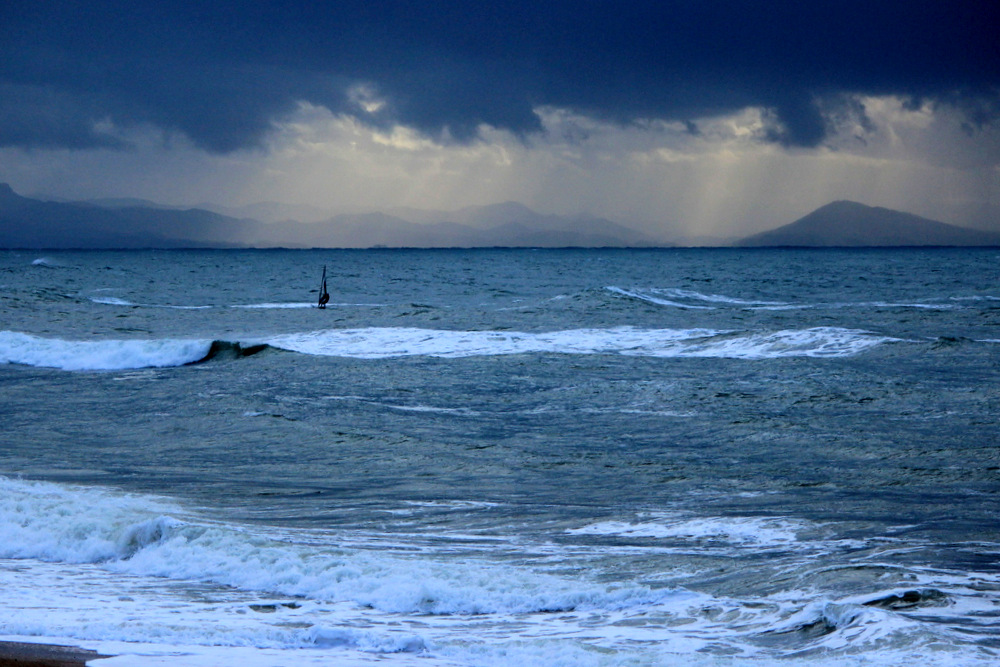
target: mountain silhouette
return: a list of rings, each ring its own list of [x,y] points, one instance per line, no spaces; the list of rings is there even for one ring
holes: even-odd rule
[[[236,218],[199,208],[169,207],[139,199],[108,199],[83,202],[45,201],[19,196],[7,184],[0,184],[0,247],[34,249],[163,248],[249,248],[286,247],[291,248],[450,247],[647,247],[661,245],[654,238],[608,220],[585,216],[570,217],[539,214],[522,205],[510,203],[468,208],[452,213],[422,212],[422,219],[414,221],[384,213],[344,214],[319,222],[299,222],[292,220],[266,223],[247,218]]]
[[[742,239],[735,245],[744,247],[779,246],[816,247],[877,247],[900,246],[989,246],[1000,245],[1000,233],[965,228],[882,207],[872,207],[850,201],[843,200],[830,203],[787,225]]]

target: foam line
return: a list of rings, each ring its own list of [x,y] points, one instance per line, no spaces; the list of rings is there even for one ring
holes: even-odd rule
[[[416,356],[451,358],[521,354],[607,354],[670,358],[701,357],[755,360],[785,357],[839,357],[855,355],[880,344],[897,340],[864,331],[827,327],[760,333],[742,333],[701,329],[638,329],[630,327],[567,330],[547,332],[463,331],[376,327],[360,329],[334,329],[284,335],[242,342],[193,339],[66,340],[0,330],[0,362],[72,370],[115,370],[180,366],[210,359],[227,350],[246,357],[268,346],[307,355],[371,359]]]
[[[761,359],[798,356],[821,357],[850,356],[894,339],[863,331],[829,327],[761,333],[740,333],[701,329],[636,329],[629,326],[609,329],[582,329],[547,332],[471,331],[451,331],[410,328],[377,328],[318,331],[274,337],[263,341],[274,347],[305,354],[375,359],[406,356],[461,357],[535,353],[586,354],[619,354],[629,356],[670,357],[706,357],[748,359]]]
[[[0,331],[0,363],[10,363],[77,371],[84,370],[121,370],[154,367],[173,367],[195,362],[205,358],[211,352],[212,340],[182,340],[170,339],[134,340],[102,340],[76,341],[42,337],[10,331]]]

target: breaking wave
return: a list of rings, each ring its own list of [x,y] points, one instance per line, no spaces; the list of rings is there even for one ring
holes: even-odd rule
[[[135,304],[126,300],[115,297],[90,297],[90,301],[97,304],[130,307],[134,307],[138,304]]]
[[[618,295],[659,305],[682,308],[695,309],[713,309],[726,306],[749,307],[786,307],[791,305],[785,302],[753,300],[746,300],[722,295],[706,294],[691,290],[676,288],[662,288],[628,289],[612,286],[608,286],[607,290]]]
[[[839,357],[855,355],[880,344],[898,340],[865,331],[827,327],[759,333],[744,333],[699,329],[641,329],[622,327],[607,329],[581,329],[547,332],[459,331],[401,328],[334,329],[249,340],[245,342],[177,339],[65,340],[0,330],[0,362],[72,370],[114,370],[182,366],[215,358],[248,356],[270,347],[307,355],[371,359],[416,356],[451,358],[521,354],[602,354],[670,358],[700,357],[754,360],[787,357]]]
[[[576,354],[617,354],[629,356],[666,357],[709,357],[743,359],[760,359],[793,356],[849,356],[893,339],[863,331],[826,327],[765,333],[742,333],[702,329],[639,329],[628,326],[608,329],[582,329],[544,332],[474,331],[449,331],[412,328],[375,328],[319,331],[275,337],[266,341],[270,346],[306,354],[363,358],[383,358],[408,356],[461,357],[537,353]]]
[[[577,609],[614,610],[658,604],[690,595],[678,590],[655,590],[643,585],[610,585],[585,583],[542,572],[467,559],[459,561],[385,554],[380,551],[338,547],[333,536],[324,537],[314,534],[303,543],[237,525],[207,521],[161,499],[117,493],[98,489],[0,478],[0,558],[25,558],[51,562],[94,564],[116,573],[208,582],[242,590],[321,601],[347,601],[384,612],[442,615],[571,611]]]
[[[707,310],[726,308],[734,308],[744,310],[763,310],[767,311],[813,309],[898,309],[951,310],[963,308],[962,303],[984,303],[988,305],[1000,300],[1000,297],[988,296],[952,297],[946,302],[932,300],[928,302],[910,301],[899,301],[818,302],[814,303],[744,299],[722,295],[701,293],[696,291],[677,288],[627,288],[608,286],[606,290],[618,296],[662,306],[684,309]]]
[[[142,368],[179,366],[205,359],[211,350],[213,341],[164,339],[142,340],[67,340],[42,337],[10,331],[0,331],[0,363],[10,363],[77,371],[82,370],[121,370]]]
[[[533,623],[542,629],[495,647],[500,654],[542,638],[585,636],[610,653],[630,647],[615,660],[569,659],[554,664],[770,664],[818,651],[828,659],[808,664],[908,664],[914,656],[953,658],[947,664],[990,664],[995,654],[957,647],[953,652],[930,651],[962,636],[941,624],[956,604],[989,618],[992,602],[961,573],[949,584],[948,573],[925,577],[916,572],[909,587],[870,588],[848,597],[829,597],[807,589],[785,588],[775,594],[746,600],[676,587],[612,581],[470,556],[405,549],[385,550],[384,543],[360,541],[347,548],[351,535],[330,531],[293,531],[210,520],[165,498],[0,477],[0,559],[20,559],[16,567],[4,569],[3,583],[15,600],[35,599],[34,585],[46,593],[45,602],[6,616],[0,627],[5,635],[44,635],[223,647],[352,649],[367,653],[421,653],[429,664],[539,664],[536,653],[524,653],[527,662],[489,654],[487,646],[464,649],[464,633],[494,629],[499,638]],[[721,541],[743,550],[791,546],[811,524],[794,519],[695,517],[679,520],[653,516],[639,526],[599,522],[575,533],[588,535],[631,535],[636,529],[653,537]],[[737,660],[699,662],[698,655],[717,648]],[[104,599],[83,604],[73,589],[82,583],[88,602],[95,591],[114,590]],[[101,604],[100,623],[80,622],[94,604]],[[875,663],[865,658],[890,653]],[[212,587],[209,599],[200,585]],[[221,659],[207,664],[233,664]]]
[[[691,518],[659,517],[652,516],[635,523],[619,521],[606,521],[568,530],[568,534],[649,539],[669,539],[696,542],[718,542],[741,546],[766,547],[789,547],[799,543],[798,533],[816,528],[807,522],[782,518],[733,517]]]

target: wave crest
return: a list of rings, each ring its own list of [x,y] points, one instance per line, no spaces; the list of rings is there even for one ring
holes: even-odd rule
[[[166,516],[160,517],[135,524],[127,528],[118,541],[119,554],[121,558],[127,559],[132,557],[140,550],[168,538],[178,526],[184,525],[181,522]]]
[[[784,302],[756,300],[748,300],[722,295],[700,293],[696,291],[677,288],[660,288],[628,289],[612,286],[608,286],[607,290],[620,296],[665,306],[690,309],[714,309],[720,307],[732,306],[745,308],[762,307],[784,307],[790,305]]]
[[[261,343],[241,344],[237,342],[222,341],[171,339],[94,340],[88,341],[55,339],[8,331],[0,331],[0,362],[73,371],[106,371],[174,367],[198,363],[218,358],[236,358],[254,355],[269,347]]]
[[[417,356],[452,358],[522,354],[615,354],[627,356],[674,358],[697,357],[743,359],[765,359],[785,357],[834,357],[851,356],[883,343],[898,340],[865,331],[828,327],[760,333],[736,332],[701,329],[640,329],[622,327],[607,329],[582,329],[545,332],[461,331],[397,328],[336,329],[283,335],[251,342],[169,339],[135,340],[62,340],[0,330],[0,362],[75,371],[101,371],[182,366],[218,358],[248,357],[271,347],[307,355],[370,359]]]
[[[823,357],[850,356],[894,339],[863,331],[829,327],[761,333],[745,333],[699,329],[636,329],[629,326],[607,329],[582,329],[547,332],[471,331],[451,331],[410,328],[378,328],[319,331],[273,337],[266,342],[271,346],[304,354],[374,359],[413,356],[427,356],[451,358],[536,353],[581,354],[617,354],[629,356],[667,357],[705,357],[747,359],[761,359],[796,356]]]
[[[76,371],[95,370],[120,370],[144,368],[178,366],[202,360],[210,353],[212,341],[202,340],[153,339],[149,340],[99,340],[79,341],[47,338],[10,331],[0,331],[0,363],[9,363]]]
[[[661,604],[691,596],[683,591],[650,588],[642,585],[614,586],[596,582],[584,583],[525,568],[507,567],[476,560],[420,559],[366,550],[343,549],[324,541],[294,542],[240,525],[206,521],[188,514],[182,520],[171,517],[182,511],[144,497],[110,492],[92,488],[13,480],[0,477],[0,558],[32,558],[54,562],[89,563],[120,573],[208,582],[243,590],[325,601],[346,601],[385,612],[439,615],[568,612],[575,610],[617,610]]]

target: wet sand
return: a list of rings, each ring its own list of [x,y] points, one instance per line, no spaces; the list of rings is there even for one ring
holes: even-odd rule
[[[84,667],[88,661],[111,657],[94,651],[71,646],[0,641],[0,667]]]

